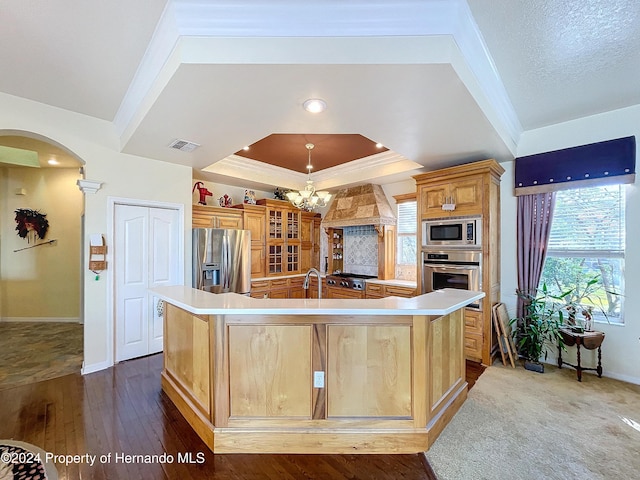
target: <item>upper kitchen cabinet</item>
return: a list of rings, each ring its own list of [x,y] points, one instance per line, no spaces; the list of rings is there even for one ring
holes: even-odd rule
[[[500,178],[504,171],[503,167],[494,160],[490,159],[482,161],[466,164],[425,173],[414,177],[416,181],[419,206],[419,220],[456,216],[484,215],[489,213],[491,203],[499,193]]]
[[[420,205],[421,213],[424,218],[435,218],[465,215],[477,215],[482,213],[482,178],[478,177],[473,177],[441,183],[430,183],[421,187],[421,196],[422,201]],[[444,204],[455,205],[455,210],[443,210]]]
[[[320,229],[321,215],[316,213],[303,211],[301,212],[300,227],[301,249],[301,272],[306,272],[311,268],[320,269]]]
[[[265,206],[244,204],[233,205],[233,209],[238,209],[242,211],[244,220],[244,228],[251,232],[251,275],[253,278],[264,277],[266,270],[266,211]]]
[[[303,213],[286,201],[266,199],[258,200],[258,204],[265,206],[266,228],[266,275],[294,274],[303,272],[303,265],[309,264],[311,260],[303,259],[303,244],[311,247],[306,252],[310,255],[314,251],[313,245],[303,239],[313,239],[313,232],[308,229],[313,227],[314,222],[301,221]]]
[[[243,212],[228,208],[198,205],[192,205],[192,227],[197,228],[206,228],[243,229]]]

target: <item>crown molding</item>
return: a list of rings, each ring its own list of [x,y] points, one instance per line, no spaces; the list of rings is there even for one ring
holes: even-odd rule
[[[228,176],[254,182],[294,189],[298,189],[303,187],[307,179],[307,175],[280,167],[268,164],[237,155],[231,155],[209,166],[202,169],[202,171],[210,173]],[[312,180],[316,176],[312,173]]]
[[[420,164],[413,162],[392,151],[386,151],[340,165],[311,173],[311,179],[316,190],[325,190],[339,187],[350,184],[365,182],[374,178],[415,170],[422,168]],[[201,170],[205,172],[237,178],[248,181],[294,189],[300,189],[304,187],[308,175],[236,155],[232,155]]]

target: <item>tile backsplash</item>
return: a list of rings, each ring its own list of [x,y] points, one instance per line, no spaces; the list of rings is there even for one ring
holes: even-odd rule
[[[378,234],[373,225],[365,225],[361,226],[346,227],[343,229],[344,235],[344,261],[343,268],[345,272],[377,276],[378,272]]]

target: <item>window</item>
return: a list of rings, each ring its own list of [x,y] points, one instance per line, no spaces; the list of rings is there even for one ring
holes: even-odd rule
[[[546,284],[547,288],[556,295],[576,287],[569,299],[579,300],[581,305],[593,307],[594,319],[603,321],[623,322],[625,223],[624,184],[557,191],[547,256],[542,275],[540,285]],[[597,278],[597,282],[588,286],[589,281]],[[588,299],[582,293],[588,287]]]
[[[417,220],[417,202],[414,200],[397,203],[397,263],[405,265],[416,265],[417,259],[417,252],[416,248],[417,242],[416,230]]]

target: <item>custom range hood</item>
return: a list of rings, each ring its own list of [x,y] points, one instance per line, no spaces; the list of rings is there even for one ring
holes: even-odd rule
[[[322,222],[324,228],[335,228],[366,225],[372,225],[376,227],[396,225],[396,217],[394,211],[387,200],[382,188],[378,185],[368,184],[354,187],[339,191],[331,204],[329,209]]]

